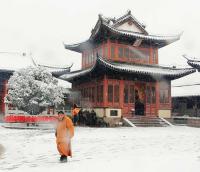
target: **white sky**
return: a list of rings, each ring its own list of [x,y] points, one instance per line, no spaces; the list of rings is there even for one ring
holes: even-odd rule
[[[118,17],[124,14],[129,8],[136,18],[147,25],[147,32],[154,34],[177,34],[183,31],[184,32],[180,40],[159,50],[159,60],[160,64],[171,65],[187,66],[186,60],[182,56],[183,53],[200,59],[200,38],[199,34],[200,28],[200,13],[199,9],[200,5],[200,1],[196,0],[167,0],[163,1],[159,0],[125,0],[121,1],[111,0],[75,0],[71,1],[63,0],[0,0],[0,52],[8,51],[9,52],[22,52],[31,53],[38,63],[59,66],[69,65],[73,62],[74,63],[73,70],[80,68],[81,61],[81,55],[64,49],[62,42],[69,43],[76,43],[86,40],[90,35],[92,29],[97,21],[99,12],[105,16]],[[19,57],[25,59],[20,61],[18,57],[7,58],[4,54],[0,53],[0,66],[7,66],[15,64],[25,66],[29,63],[27,59],[29,57]],[[179,82],[197,82],[200,78],[200,74],[196,73],[194,77]]]

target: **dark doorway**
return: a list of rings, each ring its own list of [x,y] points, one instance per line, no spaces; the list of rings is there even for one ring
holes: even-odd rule
[[[135,115],[145,116],[144,115],[144,103],[142,103],[141,99],[140,99],[138,90],[136,88],[135,93]]]

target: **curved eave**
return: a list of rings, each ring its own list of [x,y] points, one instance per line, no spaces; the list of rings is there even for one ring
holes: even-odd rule
[[[51,72],[54,77],[59,77],[65,74],[70,73],[70,69],[63,69],[65,70],[61,70],[53,71]]]
[[[53,70],[57,71],[60,70],[70,70],[73,65],[73,63],[70,65],[65,67],[55,66],[46,65],[38,64],[38,66],[42,67]]]
[[[85,41],[80,43],[74,44],[68,44],[62,43],[64,44],[64,48],[66,49],[80,53],[85,49],[87,49],[93,45],[90,40]]]
[[[181,69],[162,67],[160,66],[144,65],[127,64],[121,63],[111,62],[104,59],[100,57],[98,57],[95,63],[91,68],[83,70],[72,72],[66,75],[60,77],[60,79],[71,81],[76,78],[87,75],[93,71],[94,71],[97,66],[97,65],[102,67],[111,71],[124,73],[125,74],[129,73],[130,74],[147,75],[156,78],[166,78],[170,80],[177,79],[195,72],[196,70],[192,68],[187,68]]]
[[[177,79],[195,72],[196,70],[193,68],[185,68],[181,69],[165,67],[160,66],[144,65],[135,65],[128,64],[122,65],[114,62],[114,63],[107,61],[101,58],[98,58],[100,63],[108,68],[112,69],[111,70],[124,72],[126,73],[130,73],[147,75],[160,78],[164,77],[170,79],[170,80]]]
[[[66,74],[59,76],[59,79],[66,80],[64,81],[69,81],[69,82],[73,80],[75,78],[83,76],[88,74],[94,70],[97,65],[97,59],[96,62],[93,64],[94,65],[89,68],[81,70],[74,71],[67,74]]]
[[[198,60],[197,62],[188,60],[187,62],[188,64],[189,65],[194,68],[196,68],[199,72],[200,70],[200,62]]]
[[[4,69],[0,69],[0,80],[8,80],[10,77],[15,71],[14,70]]]
[[[0,69],[0,73],[2,73],[13,74],[15,70],[4,69]]]

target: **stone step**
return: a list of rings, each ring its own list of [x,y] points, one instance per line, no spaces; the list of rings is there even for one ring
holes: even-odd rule
[[[143,127],[164,127],[169,126],[169,124],[165,122],[165,121],[158,117],[148,117],[144,116],[146,117],[142,116],[144,117],[131,117],[127,118],[130,122],[136,126]]]

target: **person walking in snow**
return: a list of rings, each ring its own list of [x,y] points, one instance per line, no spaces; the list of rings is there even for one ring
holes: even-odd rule
[[[58,122],[57,124],[55,136],[56,136],[57,149],[61,156],[60,159],[61,162],[67,162],[67,158],[68,156],[72,157],[71,143],[71,139],[74,135],[74,128],[72,120],[68,117],[61,111],[59,112],[58,113]]]

